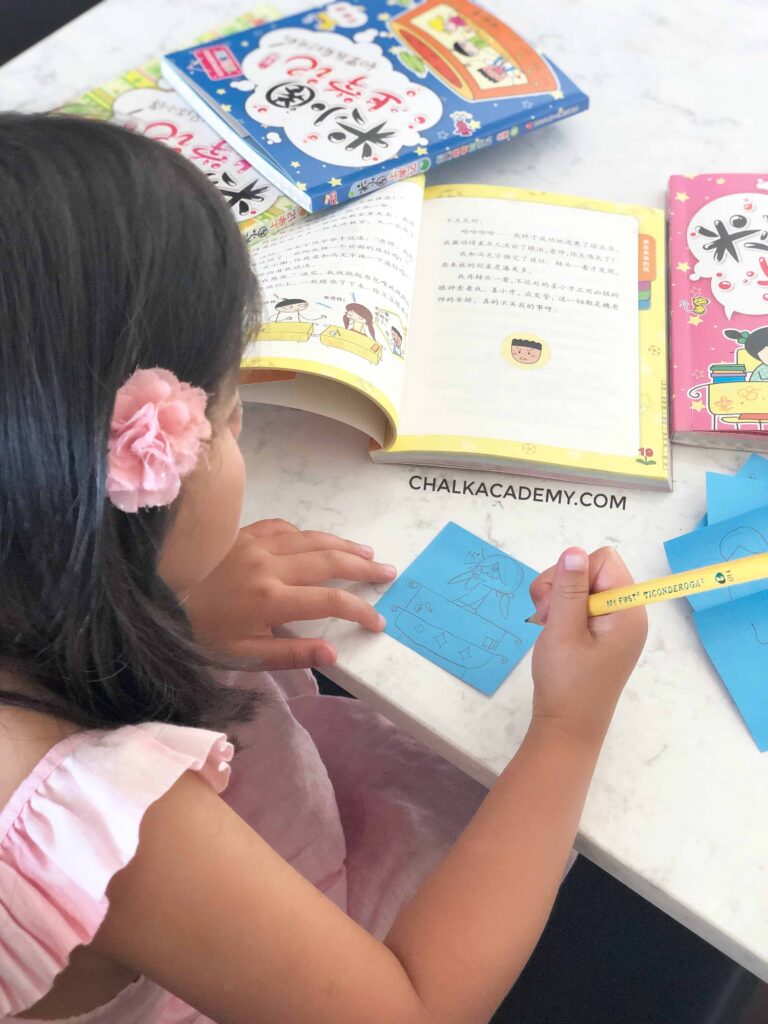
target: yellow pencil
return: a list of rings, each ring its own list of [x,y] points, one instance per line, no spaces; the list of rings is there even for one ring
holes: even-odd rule
[[[643,605],[691,595],[723,587],[741,584],[768,577],[768,554],[759,554],[706,566],[659,578],[626,587],[591,594],[588,600],[588,614],[593,617]]]

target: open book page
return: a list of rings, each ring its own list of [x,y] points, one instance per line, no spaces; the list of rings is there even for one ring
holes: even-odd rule
[[[404,181],[284,230],[277,238],[265,240],[252,250],[252,259],[261,287],[263,302],[263,324],[258,336],[246,348],[241,367],[296,371],[315,378],[254,383],[245,397],[320,412],[366,430],[381,444],[395,429],[402,394],[405,363],[409,358],[410,313],[423,198],[423,177]],[[339,385],[348,385],[376,403],[371,423],[364,402],[348,400]],[[329,380],[338,386],[320,392]]]
[[[638,222],[636,217],[568,206],[493,197],[513,190],[484,190],[457,186],[428,191],[423,214],[411,331],[415,338],[401,409],[399,435],[416,435],[422,450],[483,451],[471,438],[523,444],[523,455],[545,461],[567,460],[574,450],[635,457],[640,441],[638,306]]]

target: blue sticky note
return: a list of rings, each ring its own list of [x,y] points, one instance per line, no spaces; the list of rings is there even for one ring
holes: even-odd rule
[[[707,511],[708,524],[712,525],[748,512],[768,504],[768,476],[762,478],[743,475],[729,475],[707,472],[706,477]]]
[[[745,721],[760,751],[768,751],[768,593],[764,592],[695,613],[695,621],[701,639],[714,665]]]
[[[524,621],[536,611],[528,593],[530,584],[538,575],[536,571],[453,523],[448,523],[392,585],[377,603],[376,608],[387,620],[386,633],[425,658],[486,694],[493,694],[538,637],[541,628]]]
[[[764,506],[755,510],[722,522],[699,529],[665,542],[665,549],[670,567],[674,573],[724,561],[768,552],[768,507]],[[693,595],[688,598],[693,608],[697,611],[768,589],[768,579]]]
[[[756,454],[752,454],[741,467],[736,475],[740,477],[745,476],[754,479],[768,480],[768,459],[762,457]]]

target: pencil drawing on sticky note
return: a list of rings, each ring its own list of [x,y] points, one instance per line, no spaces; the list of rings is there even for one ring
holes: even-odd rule
[[[762,533],[752,527],[740,526],[725,534],[720,543],[720,552],[724,560],[746,557],[753,554],[762,554],[768,552],[768,543]],[[729,586],[728,591],[730,601],[734,599],[733,588]]]
[[[720,550],[723,560],[745,557],[752,554],[760,554],[768,552],[768,543],[762,533],[752,527],[740,526],[723,535],[720,545]]]
[[[456,601],[448,601],[416,580],[408,579],[405,584],[412,594],[405,606],[394,605],[391,610],[395,613],[395,625],[415,646],[422,647],[455,666],[462,678],[467,670],[482,668],[495,659],[502,665],[507,664],[507,656],[495,652],[506,635],[516,644],[520,644],[520,637],[501,628],[486,618],[476,609]],[[476,599],[482,603],[490,591]]]
[[[533,608],[527,589],[536,574],[533,570],[452,523],[447,525],[378,602],[377,607],[387,618],[387,633],[424,657],[486,693],[493,693],[538,635],[538,628],[525,622]]]
[[[503,619],[508,619],[510,603],[523,579],[523,569],[514,559],[495,553],[486,556],[482,553],[479,561],[473,560],[467,569],[449,581],[449,585],[464,584],[464,592],[455,599],[457,604],[474,612],[478,612],[492,598],[497,604]]]

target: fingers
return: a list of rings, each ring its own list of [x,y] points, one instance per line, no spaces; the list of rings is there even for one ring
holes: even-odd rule
[[[395,578],[397,571],[394,566],[379,563],[339,550],[323,550],[291,555],[284,555],[274,562],[276,574],[282,582],[288,585],[314,585],[321,584],[333,579],[367,582],[389,582]]]
[[[270,614],[275,624],[333,617],[357,623],[371,631],[378,632],[384,628],[385,620],[369,603],[343,589],[314,586],[278,586],[270,596]]]
[[[529,620],[539,625],[545,625],[548,616],[552,584],[556,567],[552,566],[536,578],[530,585],[529,592],[536,609],[536,614]]]
[[[320,639],[303,639],[268,637],[260,637],[253,640],[243,640],[234,645],[231,653],[236,657],[245,659],[258,670],[267,671],[302,668],[323,668],[334,664],[336,660],[336,652],[332,645]]]
[[[590,561],[595,563],[591,567],[591,592],[597,592],[631,585],[634,581],[630,572],[616,549],[605,547],[595,552]]]
[[[637,639],[642,647],[647,633],[647,613],[645,607],[634,607],[612,614],[597,616],[590,619],[589,626],[592,633],[597,636],[605,636],[612,633],[616,635],[617,641],[625,644],[631,639]],[[635,581],[616,549],[607,548],[598,553],[604,555],[600,562],[592,589],[596,592],[630,585]]]
[[[590,593],[619,586],[623,586],[633,582],[629,572],[615,549],[610,547],[603,547],[591,553],[589,557],[589,587]],[[540,625],[545,625],[548,616],[552,589],[556,566],[552,566],[539,575],[530,586],[529,592],[536,608],[536,614],[529,620]],[[610,581],[621,578],[619,583]]]
[[[291,533],[300,533],[299,528],[283,519],[276,518],[259,521],[248,525],[242,528],[242,532],[254,537],[269,537],[282,534]]]
[[[583,549],[572,547],[563,552],[554,569],[546,628],[552,634],[563,640],[583,638],[587,633],[587,600],[589,593],[589,557]]]
[[[301,531],[297,530],[293,532],[281,532],[268,537],[265,544],[270,553],[282,555],[297,554],[305,552],[329,550],[342,551],[367,559],[373,559],[373,551],[371,547],[338,537],[332,534],[314,531]]]

